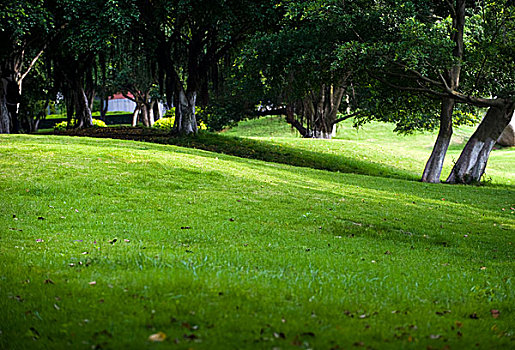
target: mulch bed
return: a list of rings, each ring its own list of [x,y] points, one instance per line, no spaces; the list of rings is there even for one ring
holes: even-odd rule
[[[75,136],[102,138],[107,138],[150,142],[163,143],[168,143],[169,139],[177,135],[169,132],[153,129],[137,127],[92,127],[94,128],[77,129],[73,129],[54,131],[54,134],[58,135]]]

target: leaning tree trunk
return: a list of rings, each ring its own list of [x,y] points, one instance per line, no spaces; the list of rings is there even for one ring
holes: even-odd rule
[[[441,103],[440,124],[440,128],[438,136],[431,155],[426,164],[421,180],[422,182],[439,183],[444,160],[452,135],[452,116],[455,104],[454,100],[450,98],[443,98]],[[452,55],[457,58],[462,58],[464,50],[463,38],[464,34],[466,0],[456,0],[455,13],[453,17],[453,29],[451,33],[451,39],[455,44]],[[446,82],[453,91],[459,87],[459,83],[461,70],[461,65],[458,63],[450,68],[446,75]]]
[[[140,109],[139,105],[136,104],[136,106],[133,113],[132,121],[132,125],[134,128],[137,124],[138,120],[138,115],[140,111]]]
[[[497,140],[510,121],[514,110],[514,103],[512,102],[504,108],[490,107],[486,115],[476,130],[467,143],[460,156],[453,168],[446,182],[451,183],[461,183],[465,184],[478,183],[483,175],[485,170],[490,153]]]
[[[421,181],[431,183],[439,183],[442,169],[446,153],[453,133],[452,122],[452,115],[455,104],[454,99],[447,98],[443,98],[441,105],[440,123],[440,127],[437,139],[430,157],[426,164]]]
[[[179,90],[179,104],[176,108],[175,127],[178,133],[183,134],[197,134],[197,123],[195,113],[196,96],[197,96],[196,92],[191,92],[185,93],[184,90]]]

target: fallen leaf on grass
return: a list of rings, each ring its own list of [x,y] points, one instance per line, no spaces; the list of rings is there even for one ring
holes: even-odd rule
[[[46,279],[44,282],[44,284],[55,284],[53,280],[49,279]]]
[[[154,342],[161,342],[165,340],[166,338],[166,334],[162,332],[158,332],[158,333],[153,334],[148,337],[148,340]]]
[[[38,242],[44,242],[44,240],[42,239],[36,239],[36,242],[40,243]]]
[[[131,241],[128,239],[124,239],[124,242],[128,242],[127,243]]]
[[[91,285],[96,285],[96,281],[92,281],[87,284]]]
[[[38,220],[45,220],[45,218],[41,216],[40,217],[39,215]]]
[[[437,339],[441,338],[441,335],[436,334],[436,335],[434,334],[432,334],[428,337],[431,339]]]
[[[469,318],[474,319],[479,319],[478,315],[475,313],[471,313],[473,314],[469,315]]]
[[[500,314],[500,311],[496,309],[491,309],[490,311],[493,318],[498,318]]]
[[[191,227],[189,226],[184,226],[180,228],[184,230],[185,229],[191,229]]]

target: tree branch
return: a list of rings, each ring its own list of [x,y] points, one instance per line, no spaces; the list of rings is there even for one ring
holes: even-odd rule
[[[344,116],[337,119],[333,122],[332,121],[332,125],[334,125],[341,122],[356,116],[360,114],[362,112],[357,112],[347,115]]]

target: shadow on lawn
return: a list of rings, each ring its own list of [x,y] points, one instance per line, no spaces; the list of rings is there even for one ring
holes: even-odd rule
[[[282,145],[278,145],[267,141],[249,139],[204,132],[193,136],[175,136],[143,128],[97,128],[61,131],[57,133],[62,135],[120,139],[142,141],[163,144],[167,144],[203,150],[245,158],[309,168],[334,172],[351,173],[415,181],[419,179],[419,176],[411,172],[386,165],[357,159],[343,155],[322,154],[315,152]]]
[[[316,152],[305,150],[301,150],[288,146],[274,144],[266,141],[204,133],[193,137],[179,137],[169,138],[166,143],[178,146],[198,149],[235,156],[243,158],[260,160],[270,162],[334,172],[349,173],[416,181],[419,177],[410,172],[386,165],[357,159],[341,155],[321,154]]]

